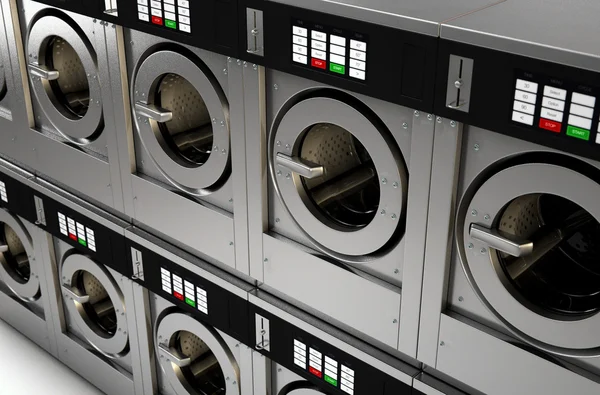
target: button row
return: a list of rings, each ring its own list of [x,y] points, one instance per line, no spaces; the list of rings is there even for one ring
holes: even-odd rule
[[[513,105],[513,109],[512,120],[521,123],[528,125],[533,125],[534,119],[533,115],[535,111],[535,105],[537,97],[538,84],[533,82],[520,79],[517,78],[515,94],[515,99]]]
[[[308,64],[308,29],[297,26],[293,26],[292,28],[293,60],[294,62],[306,65]]]
[[[189,0],[177,0],[177,10],[175,7],[175,0],[163,0],[162,2],[157,0],[150,0],[150,4],[147,0],[137,0],[138,8],[138,19],[158,25],[163,25],[174,30],[178,28],[177,24],[179,21],[179,30],[184,32],[191,33],[191,23],[189,5]],[[163,17],[163,10],[164,12],[164,20]]]
[[[595,97],[575,92],[571,96],[571,104],[569,112],[567,135],[571,137],[587,141],[589,141],[592,127],[592,121],[596,99]]]

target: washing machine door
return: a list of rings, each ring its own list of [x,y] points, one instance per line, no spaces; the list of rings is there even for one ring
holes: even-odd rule
[[[90,258],[73,251],[63,259],[61,272],[63,301],[65,308],[69,310],[69,315],[88,342],[101,353],[109,357],[117,357],[126,354],[129,348],[126,308],[123,295],[115,280],[105,267],[96,263]]]
[[[330,253],[356,257],[376,253],[385,247],[403,231],[407,191],[407,172],[401,153],[390,133],[378,119],[357,104],[330,97],[312,97],[300,101],[279,116],[271,131],[270,152],[271,173],[278,193],[284,205],[298,225],[316,244],[322,246]]]
[[[226,96],[214,75],[200,60],[191,55],[187,56],[173,50],[161,50],[151,54],[142,61],[134,74],[131,95],[135,111],[137,128],[141,142],[161,172],[173,185],[190,194],[202,196],[219,187],[229,174],[230,152],[229,110]]]
[[[34,21],[30,27],[27,40],[27,50],[29,57],[29,76],[32,90],[44,113],[57,132],[73,144],[86,145],[98,137],[103,128],[102,105],[97,59],[95,51],[85,33],[70,19],[53,15],[46,15]]]
[[[17,297],[22,300],[28,302],[37,300],[41,296],[39,277],[38,266],[34,259],[34,249],[33,242],[29,234],[19,219],[11,215],[4,210],[0,210],[0,278],[13,293]]]
[[[461,203],[457,219],[457,241],[464,269],[480,298],[497,317],[518,335],[536,346],[555,353],[577,356],[599,353],[600,339],[597,335],[600,328],[600,186],[595,168],[588,175],[563,165],[543,163],[525,163],[502,169],[471,188]]]
[[[238,365],[225,342],[215,330],[205,326],[187,314],[175,312],[166,315],[157,323],[155,342],[160,363],[170,385],[177,395],[202,395],[207,394],[240,395],[240,374]]]
[[[317,395],[328,394],[321,389],[307,381],[297,381],[289,383],[285,386],[279,391],[277,395]]]

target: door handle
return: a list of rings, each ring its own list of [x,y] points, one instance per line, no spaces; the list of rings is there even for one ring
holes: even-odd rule
[[[89,295],[80,295],[72,290],[68,285],[63,284],[62,286],[63,292],[67,293],[70,298],[79,303],[82,304],[89,302]]]
[[[276,163],[285,168],[291,171],[296,173],[305,178],[310,179],[322,176],[324,174],[324,170],[323,166],[310,162],[304,161],[297,157],[291,157],[280,152],[276,156]]]
[[[162,108],[153,105],[147,104],[140,102],[136,102],[135,107],[136,113],[141,116],[149,118],[157,122],[169,122],[172,118],[172,112]]]
[[[49,70],[45,67],[34,64],[29,64],[29,69],[31,74],[33,75],[49,81],[58,79],[59,77],[59,72],[55,70]]]
[[[520,257],[526,255],[531,254],[533,250],[533,242],[529,241],[514,241],[505,237],[496,231],[476,224],[471,224],[469,232],[471,238],[485,243],[490,247],[508,254],[515,257]]]
[[[183,359],[171,352],[170,348],[167,346],[163,344],[159,344],[159,348],[162,353],[173,363],[180,368],[188,366],[191,364],[191,360],[189,357],[183,358]]]

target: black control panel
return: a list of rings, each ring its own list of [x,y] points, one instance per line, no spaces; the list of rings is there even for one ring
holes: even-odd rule
[[[88,16],[96,19],[113,23],[118,23],[117,12],[111,13],[110,3],[116,3],[116,0],[111,0],[107,2],[104,0],[35,0],[41,3],[56,7],[65,10]]]
[[[154,293],[168,300],[182,309],[194,315],[198,320],[206,323],[224,332],[242,342],[248,345],[248,305],[247,301],[204,278],[183,268],[158,254],[132,241],[127,240],[127,257],[130,267],[134,268],[138,264],[143,267],[143,278],[134,275],[133,280]]]
[[[435,114],[486,129],[593,159],[600,159],[600,133],[599,129],[600,109],[600,74],[563,65],[445,40],[440,40],[440,46],[436,90]],[[449,71],[452,55],[473,61],[468,112],[448,108],[447,97],[447,87],[453,85]]]
[[[318,387],[327,394],[336,395],[407,395],[412,394],[412,387],[395,379],[360,360],[308,333],[280,318],[250,303],[250,315],[251,319],[250,334],[252,339],[257,339],[257,331],[268,325],[268,341],[261,341],[251,346],[267,357],[299,375]]]
[[[12,214],[17,215],[27,220],[32,223],[36,222],[37,218],[32,189],[11,177],[1,172],[0,173],[0,206],[6,209]]]

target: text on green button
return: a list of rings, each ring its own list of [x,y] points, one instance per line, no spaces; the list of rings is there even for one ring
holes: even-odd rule
[[[337,386],[337,380],[334,379],[327,375],[324,376],[325,381],[334,386]]]
[[[345,66],[333,63],[330,63],[330,71],[341,74],[345,74]]]
[[[165,19],[165,26],[169,28],[176,29],[177,27],[177,23],[175,21],[171,20]]]
[[[590,131],[572,126],[569,125],[567,129],[567,134],[568,136],[588,141],[590,137]]]

